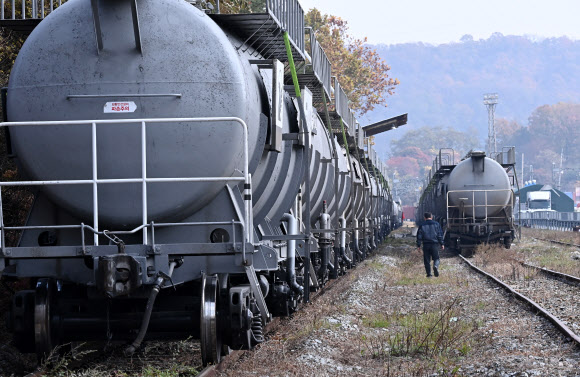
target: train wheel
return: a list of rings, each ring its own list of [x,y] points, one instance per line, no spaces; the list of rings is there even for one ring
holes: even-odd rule
[[[459,249],[459,253],[463,256],[467,258],[471,258],[474,256],[475,248],[471,247],[460,247]]]
[[[505,249],[510,249],[511,247],[512,239],[511,237],[508,237],[504,238],[504,245]]]
[[[55,289],[53,279],[44,278],[38,280],[35,293],[34,320],[34,331],[36,351],[39,362],[50,355],[56,345],[54,339],[51,327],[51,322],[53,307]]]
[[[212,363],[216,364],[220,362],[222,353],[224,349],[222,342],[222,338],[219,324],[220,320],[218,316],[217,301],[219,288],[217,275],[205,276],[202,279],[202,299],[200,323],[201,327],[200,332],[200,341],[202,360],[204,366]]]

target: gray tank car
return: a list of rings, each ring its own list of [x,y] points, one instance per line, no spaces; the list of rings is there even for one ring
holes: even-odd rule
[[[423,212],[431,212],[436,220],[441,224],[445,234],[446,245],[451,249],[470,256],[479,243],[501,243],[509,248],[514,237],[513,196],[513,170],[516,160],[510,161],[509,156],[515,156],[513,148],[509,148],[505,154],[509,157],[505,160],[502,153],[497,155],[497,161],[486,156],[485,152],[472,151],[458,164],[454,164],[454,151],[449,149],[442,149],[433,164],[433,168],[428,177],[417,210],[417,216],[422,219]]]
[[[301,88],[303,97],[284,87],[284,65],[280,53],[273,59],[270,45],[252,43],[239,28],[245,18],[234,15],[211,16],[182,0],[71,0],[56,9],[31,32],[10,74],[6,110],[13,151],[27,180],[0,184],[36,187],[34,202],[25,225],[5,226],[0,202],[0,271],[4,279],[32,278],[35,286],[16,294],[9,322],[16,344],[23,352],[36,352],[41,358],[58,344],[79,340],[132,340],[127,352],[134,352],[144,339],[198,337],[201,342],[203,363],[218,362],[228,349],[250,348],[263,340],[263,327],[274,315],[289,315],[314,290],[363,259],[392,229],[392,200],[380,166],[369,171],[333,136],[313,108],[309,88]],[[18,245],[6,245],[3,235],[10,231],[22,231]],[[295,25],[304,16],[297,0],[288,0],[295,13]],[[300,56],[300,28],[290,49]],[[270,0],[265,18],[272,19]]]

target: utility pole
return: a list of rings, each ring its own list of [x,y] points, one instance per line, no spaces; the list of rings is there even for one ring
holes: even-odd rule
[[[561,179],[563,172],[563,147],[561,151],[560,162],[560,166],[558,172],[558,184],[557,186],[558,190],[561,190]]]
[[[492,157],[492,153],[496,153],[497,149],[496,142],[496,138],[495,125],[494,120],[495,106],[498,102],[498,93],[489,93],[484,95],[484,99],[483,103],[486,105],[488,112],[488,153],[489,157]]]
[[[522,164],[521,173],[521,178],[525,183],[524,170],[524,153],[522,153],[522,161],[521,166]]]

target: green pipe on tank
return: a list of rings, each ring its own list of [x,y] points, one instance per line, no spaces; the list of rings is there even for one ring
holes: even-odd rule
[[[291,49],[291,47],[289,38],[287,30],[283,34],[289,65],[291,72],[293,82],[297,98],[301,98],[301,93],[299,85],[295,66]]]

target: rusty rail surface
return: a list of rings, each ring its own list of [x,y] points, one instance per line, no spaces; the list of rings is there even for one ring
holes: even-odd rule
[[[516,291],[508,285],[494,276],[478,268],[461,255],[458,256],[473,269],[496,283],[520,300],[528,304],[536,311],[547,319],[566,336],[573,340],[578,345],[580,345],[580,337],[571,330],[559,319],[553,315],[537,303],[529,298]]]
[[[580,277],[578,277],[571,275],[565,274],[557,271],[551,270],[546,268],[533,265],[524,262],[520,262],[523,266],[531,268],[536,269],[548,275],[574,283],[579,284],[580,284]]]

